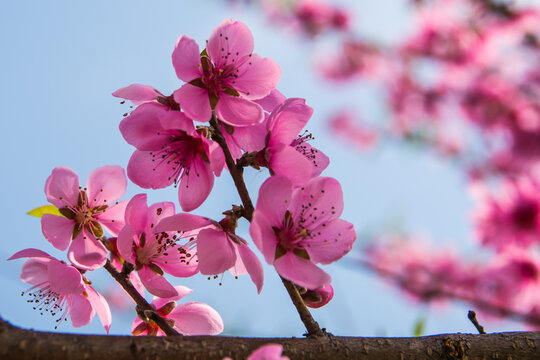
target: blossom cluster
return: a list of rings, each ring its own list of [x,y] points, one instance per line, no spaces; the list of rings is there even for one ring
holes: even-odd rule
[[[46,181],[45,194],[53,209],[41,217],[43,235],[54,248],[67,252],[67,260],[57,260],[39,249],[25,249],[9,259],[30,258],[23,266],[21,279],[32,286],[28,293],[36,308],[58,317],[58,321],[70,319],[74,327],[86,325],[96,312],[108,333],[111,323],[111,312],[105,299],[92,287],[89,275],[104,266],[111,274],[116,273],[144,297],[146,291],[155,296],[150,305],[156,314],[183,335],[214,335],[222,332],[224,327],[220,315],[210,306],[199,302],[175,303],[192,292],[188,287],[171,284],[170,277],[185,278],[200,274],[213,277],[228,271],[235,276],[248,274],[260,294],[264,281],[263,266],[249,242],[235,233],[239,219],[244,218],[251,222],[249,231],[254,245],[283,278],[292,281],[300,291],[306,305],[315,308],[325,305],[333,298],[330,275],[316,265],[335,262],[351,250],[356,235],[352,224],[340,218],[344,208],[342,188],[336,179],[320,176],[329,163],[328,157],[310,144],[311,134],[303,131],[313,112],[304,99],[287,98],[276,89],[281,73],[279,66],[272,60],[253,53],[254,45],[253,36],[244,23],[225,19],[211,34],[203,50],[187,34],[179,37],[172,54],[172,65],[182,85],[168,97],[150,85],[133,84],[114,91],[114,96],[130,101],[136,106],[119,124],[120,131],[125,140],[135,148],[125,172],[121,166],[105,166],[92,171],[84,188],[74,170],[64,167],[56,167]],[[268,168],[270,176],[260,188],[255,209],[233,205],[221,221],[189,213],[205,202],[226,165],[231,173],[241,167]],[[119,201],[125,194],[128,179],[143,189],[159,189],[171,186],[178,187],[178,202],[182,211],[177,212],[174,201],[148,204],[146,193],[140,193],[127,200]],[[133,335],[165,335],[164,331],[147,311],[139,310],[132,329]]]

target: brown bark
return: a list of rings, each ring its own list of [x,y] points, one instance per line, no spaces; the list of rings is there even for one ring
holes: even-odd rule
[[[64,359],[112,359],[116,360],[131,359],[221,359],[227,355],[235,359],[244,359],[255,349],[267,343],[283,344],[285,355],[292,359],[371,359],[375,360],[410,359],[456,359],[467,360],[494,359],[535,360],[540,358],[540,332],[527,332],[499,333],[483,335],[461,334],[449,334],[412,338],[369,338],[328,336],[308,339],[300,338],[252,338],[199,336],[195,337],[149,337],[78,335],[34,331],[20,329],[0,320],[0,359],[6,360],[45,359],[49,360]]]

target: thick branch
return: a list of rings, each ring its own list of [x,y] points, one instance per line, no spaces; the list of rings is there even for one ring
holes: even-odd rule
[[[156,323],[163,331],[163,332],[169,336],[182,336],[176,330],[171,327],[167,321],[158,314],[155,310],[134,287],[131,283],[127,274],[123,272],[118,272],[108,260],[104,267],[123,288],[134,301],[136,302],[138,310],[149,314],[150,319]]]
[[[522,332],[481,335],[463,334],[449,334],[410,338],[381,338],[325,337],[303,339],[289,338],[248,338],[226,337],[141,337],[119,336],[77,335],[22,330],[0,320],[0,358],[6,360],[45,359],[49,360],[68,359],[112,359],[116,360],[143,359],[177,360],[182,359],[221,359],[226,356],[236,359],[244,359],[254,350],[264,344],[271,343],[283,344],[284,354],[292,359],[361,359],[379,360],[402,359],[465,359],[469,360],[492,359],[507,359],[534,360],[538,359],[540,344],[540,332]]]

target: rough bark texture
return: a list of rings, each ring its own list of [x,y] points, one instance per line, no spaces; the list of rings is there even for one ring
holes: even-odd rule
[[[373,359],[388,360],[415,359],[482,360],[492,359],[535,360],[540,359],[540,332],[526,332],[500,333],[484,335],[460,334],[449,334],[412,338],[390,338],[326,337],[309,339],[297,338],[263,338],[213,337],[204,336],[190,337],[142,337],[118,336],[76,335],[26,330],[20,329],[0,320],[0,359],[6,360],[43,359],[51,360],[62,359],[111,359],[115,360],[132,359],[155,359],[159,360],[176,359],[221,359],[226,356],[236,359],[244,359],[255,349],[266,343],[274,343],[283,344],[284,354],[293,359]]]

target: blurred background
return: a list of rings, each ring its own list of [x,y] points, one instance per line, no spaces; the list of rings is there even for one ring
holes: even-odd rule
[[[27,211],[47,203],[43,190],[45,180],[55,166],[67,166],[79,173],[83,185],[88,174],[98,166],[118,164],[125,168],[133,150],[122,138],[117,126],[130,107],[110,95],[115,90],[133,83],[149,84],[169,95],[183,83],[176,78],[171,62],[171,54],[178,35],[187,34],[202,46],[214,28],[226,17],[245,22],[253,33],[256,53],[274,59],[283,70],[278,89],[288,97],[302,97],[315,111],[308,128],[315,136],[314,145],[330,156],[331,164],[322,175],[335,177],[341,182],[345,197],[345,210],[342,217],[355,225],[358,237],[355,247],[342,261],[323,268],[332,276],[335,295],[329,305],[311,312],[319,324],[335,335],[360,336],[412,336],[421,322],[423,334],[475,332],[467,317],[468,306],[458,302],[437,302],[428,306],[416,301],[360,265],[361,248],[383,229],[414,229],[415,233],[432,238],[438,248],[452,247],[467,257],[483,256],[474,238],[470,215],[473,203],[468,189],[469,175],[454,161],[423,146],[408,146],[395,139],[364,149],[331,131],[330,120],[341,109],[347,109],[375,124],[389,115],[380,88],[365,84],[329,81],[321,75],[320,64],[332,60],[337,47],[336,33],[306,32],[261,5],[240,1],[114,1],[75,2],[50,0],[0,2],[0,34],[2,49],[0,64],[2,124],[1,228],[0,258],[5,259],[23,248],[39,248],[60,258],[64,256],[44,240],[38,218],[26,215]],[[247,276],[237,279],[227,273],[221,279],[209,280],[203,275],[170,281],[195,289],[185,300],[206,302],[217,310],[225,322],[225,335],[276,337],[302,336],[304,329],[277,274],[265,263],[265,284],[260,296]],[[378,44],[394,46],[411,34],[415,26],[414,3],[405,0],[343,1],[329,2],[346,9],[350,18],[346,34],[362,33]],[[18,279],[23,261],[0,261],[1,285],[0,316],[19,327],[51,331],[55,324],[50,316],[40,316],[19,294],[30,287]],[[129,334],[134,316],[133,305],[102,268],[88,275],[97,290],[125,309],[121,312],[114,306],[111,334]],[[209,200],[193,213],[220,219],[221,212],[240,202],[225,171],[216,181]],[[268,176],[267,170],[246,169],[245,178],[254,200],[259,186]],[[149,202],[172,201],[177,205],[177,188],[147,191]],[[90,325],[75,330],[66,322],[56,331],[103,334],[104,330],[96,316]],[[493,320],[484,324],[488,331],[523,330],[525,326],[517,322]],[[125,199],[144,191],[130,183]],[[248,226],[243,223],[238,230],[239,235],[249,239]]]

